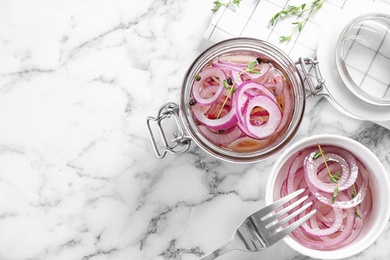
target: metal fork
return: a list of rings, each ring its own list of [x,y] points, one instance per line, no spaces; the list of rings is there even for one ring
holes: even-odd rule
[[[232,250],[253,251],[253,252],[262,250],[274,244],[300,226],[309,219],[316,213],[316,208],[308,213],[294,222],[284,226],[284,225],[304,211],[314,203],[311,201],[307,203],[289,215],[288,212],[304,202],[310,197],[307,195],[295,200],[299,195],[303,193],[306,189],[300,189],[278,200],[272,204],[267,206],[251,215],[240,224],[236,230],[232,238],[227,244],[216,250],[198,259],[201,260],[212,260]],[[288,202],[292,202],[289,205],[276,212],[276,210]]]

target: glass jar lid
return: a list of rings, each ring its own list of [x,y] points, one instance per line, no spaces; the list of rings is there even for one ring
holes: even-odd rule
[[[390,106],[390,16],[382,13],[368,13],[359,16],[348,23],[339,36],[336,47],[336,65],[341,78],[346,86],[355,96],[368,103],[379,106]]]

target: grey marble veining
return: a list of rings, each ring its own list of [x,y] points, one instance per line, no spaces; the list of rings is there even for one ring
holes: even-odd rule
[[[5,1],[0,3],[0,259],[10,260],[29,259],[82,259],[87,260],[116,259],[195,259],[227,242],[238,224],[248,215],[264,205],[265,183],[277,155],[258,163],[247,165],[236,165],[215,159],[193,144],[187,153],[158,160],[154,155],[146,128],[146,116],[155,115],[160,106],[168,101],[179,102],[183,74],[202,49],[203,36],[212,17],[212,2],[191,0],[177,1],[67,1]],[[325,100],[312,98],[309,103],[299,130],[292,142],[311,135],[326,133],[348,136],[362,143],[375,153],[390,173],[390,130],[372,123],[352,119],[341,113]],[[282,242],[262,252],[254,253],[233,252],[220,259],[308,259],[290,249]],[[389,259],[389,224],[386,230],[372,246],[352,259]]]

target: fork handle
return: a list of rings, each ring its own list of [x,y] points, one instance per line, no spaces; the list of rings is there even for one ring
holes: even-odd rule
[[[236,248],[232,248],[230,243],[229,243],[224,246],[220,248],[215,250],[212,252],[205,255],[198,259],[199,260],[212,260],[226,253],[235,249]]]
[[[220,249],[218,249],[210,253],[205,255],[198,259],[199,260],[212,260],[220,256],[221,255],[220,253]]]

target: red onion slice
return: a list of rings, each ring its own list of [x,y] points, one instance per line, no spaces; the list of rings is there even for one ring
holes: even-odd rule
[[[264,95],[260,95],[249,99],[246,110],[244,113],[244,125],[250,134],[256,138],[261,139],[267,138],[275,132],[281,122],[282,114],[278,106],[272,99]],[[262,107],[263,109],[268,111],[269,115],[268,121],[263,124],[259,125],[255,125],[251,124],[251,117],[250,112],[256,107]]]
[[[282,92],[284,88],[285,80],[284,82],[284,77],[280,71],[274,68],[273,68],[268,71],[266,80],[263,83],[267,88],[272,89],[275,94],[275,96],[279,96]]]
[[[194,115],[199,122],[204,125],[214,130],[222,130],[230,128],[236,125],[237,121],[236,112],[233,106],[230,111],[224,116],[217,119],[211,119],[206,117],[204,113],[202,113],[200,106],[194,106],[192,110]]]
[[[311,183],[318,189],[332,194],[336,186],[336,183],[330,181],[329,175],[326,167],[322,170],[326,173],[323,174],[328,176],[327,177],[328,182],[325,182],[319,179],[320,174],[318,169],[324,162],[322,156],[314,159],[315,152],[313,152],[307,156],[304,162],[305,168],[305,172],[307,181]],[[336,154],[331,154],[327,153],[326,155],[328,163],[331,162],[335,162],[340,165],[341,169],[340,177],[337,184],[340,191],[344,190],[348,188],[355,182],[356,178],[354,173],[350,174],[350,168],[344,158]],[[332,170],[338,166],[333,164],[329,166],[332,175],[337,174]],[[351,175],[352,181],[347,182],[347,180]],[[356,167],[353,169],[357,171]]]
[[[216,102],[220,97],[224,90],[223,82],[226,78],[225,74],[222,70],[214,68],[208,68],[203,70],[199,73],[200,77],[201,77],[199,81],[195,81],[193,85],[192,90],[193,97],[199,105],[206,106],[210,105]],[[210,79],[212,77],[219,78],[219,82],[218,87],[215,91],[214,95],[209,98],[206,98],[202,97],[202,93],[207,91],[207,89],[211,87],[209,86],[204,86],[206,85],[206,81]]]
[[[267,102],[270,98],[276,106],[276,99],[273,95],[273,93],[261,84],[253,81],[246,81],[239,86],[234,94],[233,102],[233,106],[236,107],[238,124],[242,131],[251,137],[256,138],[260,138],[258,135],[254,134],[249,130],[248,125],[247,119],[245,115],[249,112],[249,124],[252,125],[250,122],[250,113],[253,109],[248,110],[249,101],[258,96],[264,96],[268,97]],[[255,101],[258,107],[262,107],[266,110],[262,105],[260,100]],[[262,137],[263,140],[266,137]],[[269,111],[268,114],[269,117]]]
[[[317,217],[316,216],[310,219],[309,221],[311,225],[310,227],[306,221],[301,227],[307,234],[314,236],[318,236],[318,237],[331,235],[339,231],[342,226],[343,222],[343,210],[341,209],[335,208],[331,208],[331,209],[334,213],[335,217],[330,227],[326,228],[320,228]],[[318,206],[312,208],[317,208],[320,212],[321,208]]]

